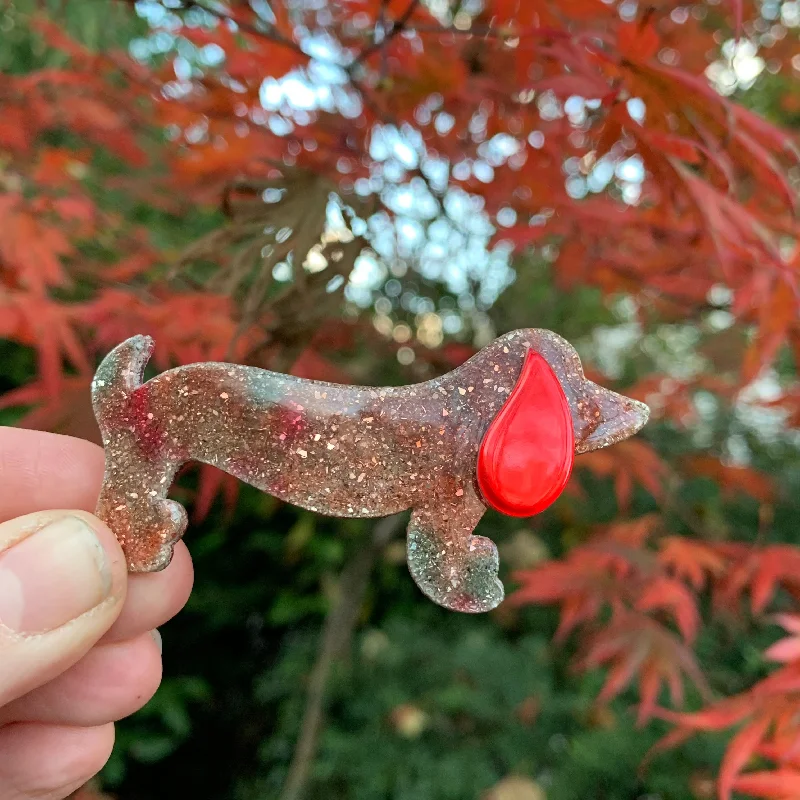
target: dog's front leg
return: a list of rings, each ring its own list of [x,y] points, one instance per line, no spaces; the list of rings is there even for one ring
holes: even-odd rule
[[[408,526],[407,551],[409,570],[422,592],[436,603],[451,610],[473,613],[486,612],[496,607],[504,599],[504,588],[498,577],[498,554],[494,543],[485,537],[473,535],[473,531],[486,509],[470,484],[455,486],[451,484],[435,492],[426,505],[414,509]]]

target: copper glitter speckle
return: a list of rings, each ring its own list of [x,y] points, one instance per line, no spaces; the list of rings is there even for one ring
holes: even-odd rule
[[[157,571],[167,566],[186,525],[185,509],[166,495],[177,469],[188,460],[209,463],[282,500],[324,514],[343,517],[379,517],[411,509],[407,546],[409,569],[420,589],[436,603],[454,610],[479,613],[494,608],[503,600],[496,547],[489,539],[472,534],[488,505],[477,487],[476,466],[484,435],[513,391],[529,349],[541,355],[558,378],[572,418],[576,455],[607,446],[633,435],[648,420],[647,406],[586,381],[576,352],[568,342],[548,330],[524,329],[501,336],[456,370],[434,380],[412,386],[377,388],[348,386],[305,380],[256,368],[220,363],[202,363],[176,368],[142,384],[142,374],[154,346],[150,337],[136,336],[119,345],[102,361],[92,385],[93,404],[105,446],[106,470],[97,512],[119,539],[132,572]]]

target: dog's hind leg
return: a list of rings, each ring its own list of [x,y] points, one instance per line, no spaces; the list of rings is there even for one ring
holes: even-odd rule
[[[503,586],[498,577],[498,555],[496,547],[489,539],[472,533],[486,509],[471,485],[454,487],[450,486],[436,493],[425,506],[414,509],[408,526],[407,551],[409,569],[415,581],[424,594],[438,604],[449,609],[463,612],[476,613],[488,611],[500,604],[505,596]]]
[[[150,337],[136,336],[124,342],[107,355],[98,369],[92,385],[93,405],[102,436],[106,457],[105,475],[96,510],[96,515],[107,524],[120,541],[130,572],[149,572],[164,569],[170,562],[175,544],[186,528],[186,513],[181,505],[165,498],[181,459],[168,451],[171,445],[166,431],[149,406],[149,384],[142,384],[143,373],[153,348]]]

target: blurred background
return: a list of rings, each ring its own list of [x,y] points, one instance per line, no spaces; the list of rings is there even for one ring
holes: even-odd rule
[[[718,797],[800,798],[800,617],[800,382],[797,132],[800,127],[800,3],[795,0],[248,0],[5,0],[0,5],[0,423],[51,430],[99,441],[88,397],[93,368],[109,349],[135,332],[157,339],[152,372],[199,360],[232,360],[322,380],[379,385],[419,382],[452,369],[497,335],[518,327],[549,327],[574,342],[592,379],[649,403],[654,417],[640,437],[578,459],[570,487],[546,513],[523,521],[488,512],[477,531],[497,541],[509,600],[487,616],[461,616],[436,607],[419,593],[405,568],[404,519],[381,521],[327,519],[280,503],[208,467],[187,466],[172,492],[193,515],[187,541],[196,563],[197,586],[185,613],[164,628],[165,681],[150,705],[119,725],[116,749],[100,780],[80,797],[383,800],[670,800]]]

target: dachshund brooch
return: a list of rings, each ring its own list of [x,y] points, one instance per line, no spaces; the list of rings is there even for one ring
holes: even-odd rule
[[[406,541],[409,570],[422,592],[441,607],[464,612],[484,612],[495,608],[504,598],[495,543],[472,532],[488,507],[516,517],[529,517],[547,508],[564,491],[576,455],[611,445],[636,433],[648,421],[648,407],[585,379],[577,351],[559,335],[540,329],[520,329],[498,338],[461,366],[439,378],[411,386],[372,388],[306,380],[257,368],[224,363],[201,363],[171,369],[143,383],[143,373],[154,346],[151,338],[137,335],[116,347],[102,362],[92,382],[92,400],[105,448],[106,471],[96,513],[118,537],[132,573],[165,569],[188,522],[184,508],[166,496],[177,469],[188,460],[208,463],[284,501],[323,514],[342,517],[380,517],[411,509]]]

